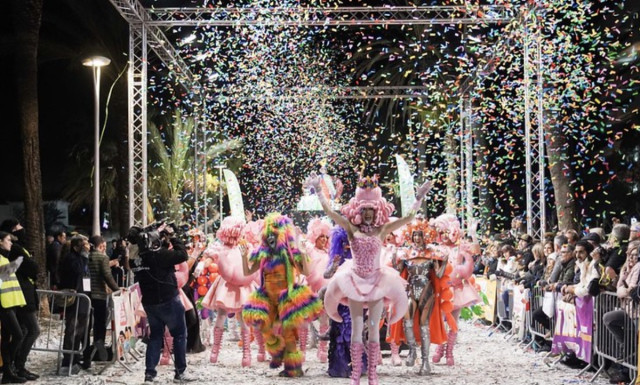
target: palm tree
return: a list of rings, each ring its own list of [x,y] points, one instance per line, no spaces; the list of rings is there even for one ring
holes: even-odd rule
[[[31,252],[40,268],[38,283],[42,287],[46,281],[44,231],[44,219],[42,203],[42,180],[40,162],[40,152],[38,126],[38,72],[37,57],[43,0],[11,0],[12,21],[16,37],[14,67],[15,80],[17,85],[16,90],[23,152],[25,204],[25,227],[27,231],[27,247]]]
[[[176,222],[182,222],[186,208],[185,202],[193,185],[188,176],[192,174],[195,158],[192,144],[196,127],[194,117],[184,117],[178,109],[174,114],[172,123],[161,127],[152,121],[148,122],[150,154],[149,183],[149,194],[154,202],[155,214],[161,217],[167,217]],[[206,148],[206,158],[211,160],[225,153],[233,153],[241,147],[241,140],[219,140]],[[199,186],[200,190],[206,187],[208,196],[214,201],[220,181],[208,171],[206,186]],[[201,180],[195,182],[200,184]]]

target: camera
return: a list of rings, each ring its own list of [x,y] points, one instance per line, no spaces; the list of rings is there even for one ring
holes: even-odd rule
[[[173,222],[167,223],[164,221],[158,221],[143,228],[136,226],[131,227],[126,235],[125,239],[131,243],[138,245],[140,252],[149,251],[157,251],[162,247],[164,238],[179,237],[183,232],[181,228],[177,226]]]

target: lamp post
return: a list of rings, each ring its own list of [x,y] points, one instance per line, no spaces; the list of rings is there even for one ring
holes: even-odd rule
[[[94,130],[94,137],[95,141],[94,146],[94,197],[92,231],[92,235],[100,235],[101,231],[100,220],[100,189],[99,185],[100,181],[99,173],[100,169],[100,142],[99,125],[100,117],[99,106],[100,84],[101,67],[108,65],[111,60],[102,56],[93,56],[83,60],[82,63],[84,66],[91,67],[93,71],[94,83],[94,94],[95,98],[94,109],[94,121],[95,125]]]

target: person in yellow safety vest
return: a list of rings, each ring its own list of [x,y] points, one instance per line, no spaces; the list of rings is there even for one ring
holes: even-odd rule
[[[3,278],[3,282],[0,286],[0,320],[2,324],[1,333],[0,351],[3,362],[3,370],[2,383],[26,383],[26,378],[18,376],[13,369],[15,362],[16,355],[22,344],[24,337],[21,327],[16,315],[16,309],[26,304],[20,285],[14,272],[11,272],[8,276]],[[0,232],[0,270],[11,262],[8,259],[12,244],[11,234],[4,232]]]
[[[26,305],[16,309],[16,315],[20,322],[24,337],[20,348],[15,358],[15,367],[17,375],[31,381],[39,379],[39,375],[33,373],[26,368],[26,363],[32,348],[40,333],[38,322],[37,312],[39,308],[39,300],[37,292],[36,283],[39,271],[39,267],[35,260],[30,254],[25,247],[26,239],[26,230],[16,218],[7,218],[0,225],[0,231],[10,232],[16,239],[12,239],[13,243],[11,249],[8,260],[15,264],[21,257],[22,262],[15,273],[26,301]]]

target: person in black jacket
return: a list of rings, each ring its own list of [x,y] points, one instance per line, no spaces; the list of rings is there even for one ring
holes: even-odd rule
[[[65,268],[59,269],[60,283],[60,288],[80,294],[90,295],[90,274],[88,261],[90,246],[87,238],[82,235],[75,235],[71,238],[70,245],[70,252],[60,258],[60,266]],[[88,330],[88,320],[90,316],[91,306],[90,302],[85,298],[81,297],[77,297],[73,304],[65,308],[65,329],[63,347],[66,350],[73,350],[78,351],[80,345],[86,341],[84,337]],[[72,367],[71,374],[77,373],[80,369],[76,364],[83,360],[79,355],[74,355],[73,357],[65,352],[62,363],[62,367]],[[86,360],[81,364],[87,368],[91,364]],[[84,350],[88,350],[88,346],[83,346]]]
[[[35,380],[40,377],[25,368],[27,359],[32,347],[40,333],[40,330],[37,319],[37,311],[39,307],[39,302],[35,284],[38,273],[38,266],[24,246],[25,236],[25,230],[17,219],[12,218],[4,220],[0,226],[0,231],[4,231],[10,233],[16,237],[17,241],[13,242],[8,259],[13,261],[20,257],[24,257],[19,269],[15,273],[26,301],[26,305],[16,309],[16,315],[19,320],[23,335],[23,339],[20,347],[15,357],[16,374],[20,377],[30,380]]]
[[[141,301],[145,311],[150,328],[150,336],[146,352],[145,371],[145,382],[153,382],[157,374],[156,367],[159,361],[162,347],[165,327],[167,327],[173,339],[175,374],[174,383],[190,382],[194,380],[184,375],[187,366],[186,357],[186,329],[185,310],[178,294],[177,281],[175,275],[175,265],[187,261],[188,257],[185,246],[179,239],[174,237],[173,229],[169,226],[161,225],[156,231],[144,231],[136,226],[131,228],[127,237],[128,241],[137,245],[139,252],[138,258],[132,259],[130,265],[136,280],[139,284],[142,296]],[[171,250],[163,244],[161,234],[167,232]],[[130,256],[135,256],[136,252],[131,252]]]

